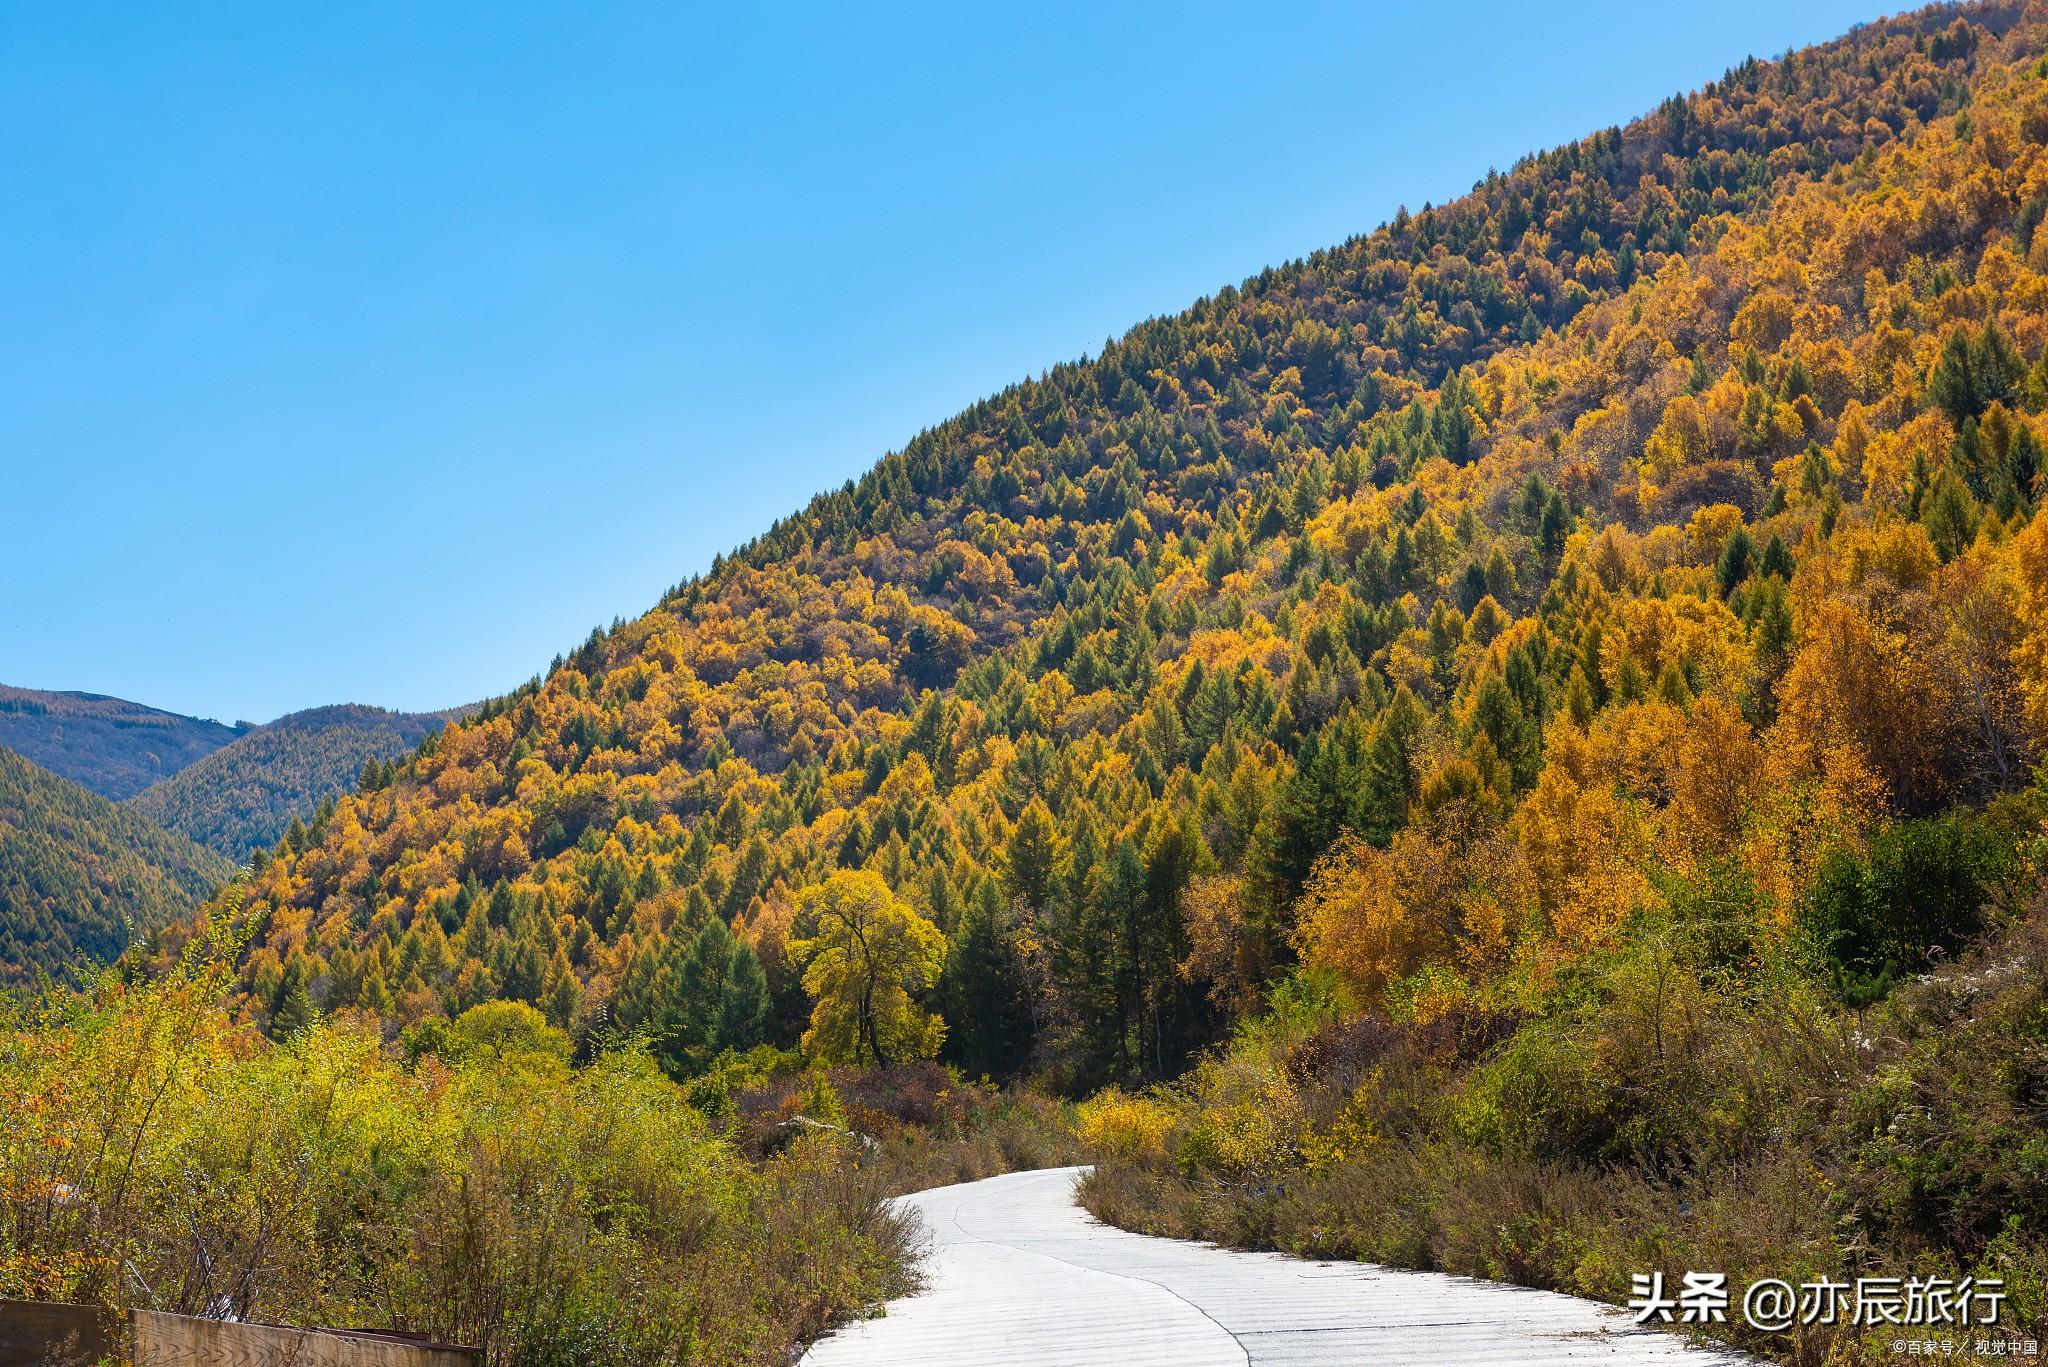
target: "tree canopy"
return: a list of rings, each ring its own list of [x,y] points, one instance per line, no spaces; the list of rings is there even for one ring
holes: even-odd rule
[[[936,1055],[945,1034],[938,1016],[919,1007],[913,995],[934,986],[946,956],[946,941],[937,927],[895,896],[876,873],[860,870],[837,872],[799,897],[799,925],[803,934],[789,943],[789,952],[803,970],[803,985],[816,1002],[802,1044],[807,1053],[823,1060],[877,1066]]]

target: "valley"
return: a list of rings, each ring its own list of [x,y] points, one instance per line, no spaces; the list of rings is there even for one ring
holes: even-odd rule
[[[1857,1367],[1904,1353],[1898,1323],[1700,1324],[1711,1349],[1613,1327],[1638,1278],[1919,1276],[1996,1282],[2016,1341],[2048,1331],[2048,488],[2048,8],[1983,0],[1890,17],[1723,77],[1478,179],[1469,192],[1233,283],[941,419],[497,697],[443,714],[333,706],[232,729],[87,694],[1,693],[0,786],[0,1095],[0,1296],[197,1311],[394,1325],[480,1346],[490,1364],[1002,1360],[1351,1361],[1752,1360]],[[1968,1325],[1914,1325],[1944,1355],[1976,1351]]]

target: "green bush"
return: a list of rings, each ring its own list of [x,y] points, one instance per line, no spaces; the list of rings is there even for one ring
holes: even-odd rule
[[[2019,859],[1988,822],[1965,812],[1935,818],[1900,822],[1879,833],[1865,856],[1838,850],[1824,861],[1802,907],[1802,922],[1831,965],[1838,993],[1851,1004],[1866,1004],[1887,996],[1901,977],[1923,970],[1933,959],[1950,954],[1983,929],[1986,900],[2013,878]]]

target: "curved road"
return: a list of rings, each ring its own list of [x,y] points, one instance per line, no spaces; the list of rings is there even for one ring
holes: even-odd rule
[[[1018,1173],[899,1198],[923,1218],[930,1240],[925,1292],[890,1302],[885,1317],[856,1323],[817,1343],[802,1361],[808,1367],[913,1367],[917,1364],[1110,1365],[1114,1367],[1242,1367],[1246,1364],[1345,1367],[1549,1367],[1553,1364],[1687,1364],[1698,1367],[1751,1362],[1738,1354],[1693,1349],[1671,1333],[1636,1328],[1625,1314],[1594,1302],[1511,1286],[1349,1262],[1323,1263],[1133,1234],[1100,1224],[1073,1202],[1073,1188],[1083,1168]]]

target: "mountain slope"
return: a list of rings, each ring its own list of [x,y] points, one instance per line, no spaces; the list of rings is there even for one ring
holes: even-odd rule
[[[232,863],[158,827],[142,817],[0,747],[0,984],[38,969],[59,971],[81,959],[105,963],[126,948],[132,928],[148,932],[188,913],[235,871]]]
[[[596,1030],[703,1016],[687,967],[704,927],[734,923],[768,975],[770,1036],[794,1041],[809,1009],[799,967],[818,945],[809,889],[838,869],[868,870],[951,940],[938,983],[913,989],[948,1020],[947,1056],[974,1072],[1035,1068],[1070,1086],[1174,1074],[1303,962],[1360,1001],[1476,1005],[1556,974],[1701,880],[1731,876],[1761,921],[1790,923],[1829,868],[1898,824],[1995,802],[2021,787],[2042,739],[2044,531],[2031,520],[2043,444],[2048,96],[2040,19],[1998,4],[1892,19],[1775,63],[1750,62],[1638,122],[1532,158],[1461,197],[1137,327],[1094,360],[1057,367],[943,424],[461,725],[283,848],[236,896],[262,929],[243,976],[259,1015],[308,983],[317,1007],[364,1006],[410,1021],[500,994],[538,1002],[563,1026]],[[1875,983],[1907,970],[1961,925],[1892,936],[1862,925],[1840,968]]]
[[[255,848],[275,845],[295,816],[311,818],[323,802],[352,788],[368,763],[398,759],[441,727],[451,714],[406,714],[356,704],[307,709],[245,732],[234,741],[133,796],[128,805],[160,825],[233,860],[245,859]]]
[[[0,745],[107,798],[122,800],[234,741],[248,728],[188,717],[101,695],[76,692],[48,692],[0,685]]]

